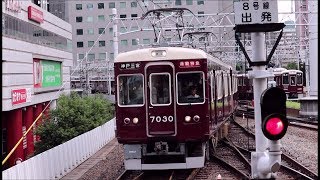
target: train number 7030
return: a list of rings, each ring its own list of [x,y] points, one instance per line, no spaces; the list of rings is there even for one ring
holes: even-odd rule
[[[160,122],[173,122],[174,119],[173,116],[150,116],[151,122],[152,124],[154,121],[159,123]]]

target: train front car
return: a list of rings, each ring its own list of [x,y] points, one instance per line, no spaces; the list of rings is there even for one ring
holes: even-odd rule
[[[284,70],[286,71],[282,71],[282,84],[283,88],[288,96],[288,98],[298,98],[299,94],[300,95],[302,96],[304,92],[303,85],[303,72],[299,70]]]
[[[208,93],[207,78],[207,56],[203,51],[194,49],[171,47],[165,48],[152,48],[137,50],[125,53],[119,54],[115,60],[116,96],[116,136],[119,143],[124,144],[125,165],[125,169],[138,170],[163,169],[183,169],[203,167],[205,159],[205,146],[208,141],[209,137]]]

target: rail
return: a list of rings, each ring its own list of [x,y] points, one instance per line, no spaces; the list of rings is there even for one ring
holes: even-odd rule
[[[115,117],[106,123],[94,129],[72,139],[62,144],[44,152],[33,157],[2,172],[2,178],[5,179],[59,179],[71,171],[94,154],[105,145],[112,140],[115,136]]]

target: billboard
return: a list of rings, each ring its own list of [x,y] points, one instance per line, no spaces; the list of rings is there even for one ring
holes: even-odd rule
[[[54,87],[61,86],[62,84],[62,75],[61,64],[63,63],[56,61],[50,61],[46,60],[34,59],[33,68],[35,69],[33,70],[34,76],[34,87],[38,88],[49,87]]]

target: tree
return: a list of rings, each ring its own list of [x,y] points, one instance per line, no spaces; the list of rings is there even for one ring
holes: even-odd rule
[[[287,64],[287,68],[288,70],[291,69],[298,69],[298,67],[296,63],[295,62],[291,62]]]
[[[48,116],[44,117],[41,125],[36,129],[36,134],[40,136],[40,141],[36,142],[35,147],[35,153],[37,154],[52,148],[69,140],[84,133],[93,129],[105,123],[109,120],[114,116],[114,108],[111,102],[107,100],[100,95],[81,97],[76,93],[72,93],[69,95],[61,95],[58,100],[56,109],[49,112]]]

